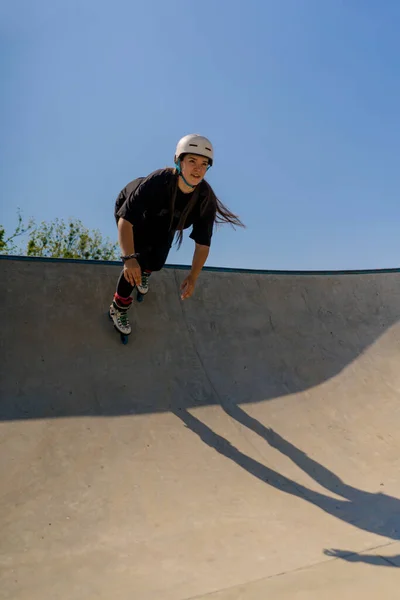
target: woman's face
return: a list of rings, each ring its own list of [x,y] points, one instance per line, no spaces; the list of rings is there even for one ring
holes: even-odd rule
[[[181,162],[181,170],[184,177],[189,184],[194,185],[199,184],[204,177],[206,173],[207,169],[209,163],[207,158],[205,157],[192,154],[188,154],[184,156]]]

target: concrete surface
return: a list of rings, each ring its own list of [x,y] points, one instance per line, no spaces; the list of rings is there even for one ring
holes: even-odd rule
[[[177,290],[186,270],[172,267],[152,276],[150,295],[130,312],[134,330],[127,347],[121,344],[106,315],[120,267],[112,264],[2,259],[0,426],[0,598],[18,600],[186,600],[196,598],[222,600],[290,600],[399,598],[400,584],[400,326],[400,273],[396,271],[335,274],[255,273],[203,271],[194,297],[182,304]]]

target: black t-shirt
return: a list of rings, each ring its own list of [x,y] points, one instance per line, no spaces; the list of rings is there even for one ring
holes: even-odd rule
[[[183,229],[193,226],[190,238],[200,245],[210,246],[213,230],[216,207],[216,200],[212,189],[207,182],[202,181],[196,190],[187,194],[183,193],[177,186],[177,178],[172,169],[162,169],[155,171],[145,178],[139,178],[132,181],[122,190],[117,199],[115,209],[116,220],[120,217],[132,223],[134,230],[134,235],[155,245],[171,245],[181,215],[193,195],[197,196],[196,201],[184,224]],[[176,188],[176,194],[172,224],[170,210],[172,196]]]

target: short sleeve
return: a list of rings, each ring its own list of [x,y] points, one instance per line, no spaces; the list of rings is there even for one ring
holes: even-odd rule
[[[205,210],[203,214],[199,213],[199,216],[195,220],[193,224],[192,231],[189,237],[194,240],[197,244],[206,246],[210,247],[213,233],[215,219],[216,209],[216,205],[212,200],[209,205]]]
[[[133,224],[133,225],[157,214],[164,206],[165,200],[168,196],[168,186],[170,179],[167,172],[162,169],[151,174],[140,182],[140,184],[134,187],[133,191],[127,190],[127,196],[125,201],[117,212],[117,216],[122,218]]]

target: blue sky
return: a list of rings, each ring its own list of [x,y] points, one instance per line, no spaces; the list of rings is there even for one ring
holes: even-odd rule
[[[215,231],[208,265],[263,269],[353,269],[398,267],[400,254],[400,35],[400,5],[399,1],[339,0],[216,0],[190,1],[74,0],[8,0],[0,6],[0,102],[1,222],[10,231],[17,222],[17,207],[38,221],[72,217],[81,219],[87,227],[100,229],[105,236],[117,239],[112,206],[120,190],[132,179],[173,163],[174,147],[181,136],[194,131],[210,137],[215,149],[215,165],[207,177],[220,199],[243,219],[246,230],[223,226]],[[172,249],[168,263],[190,264],[194,246],[187,233],[180,253]]]

